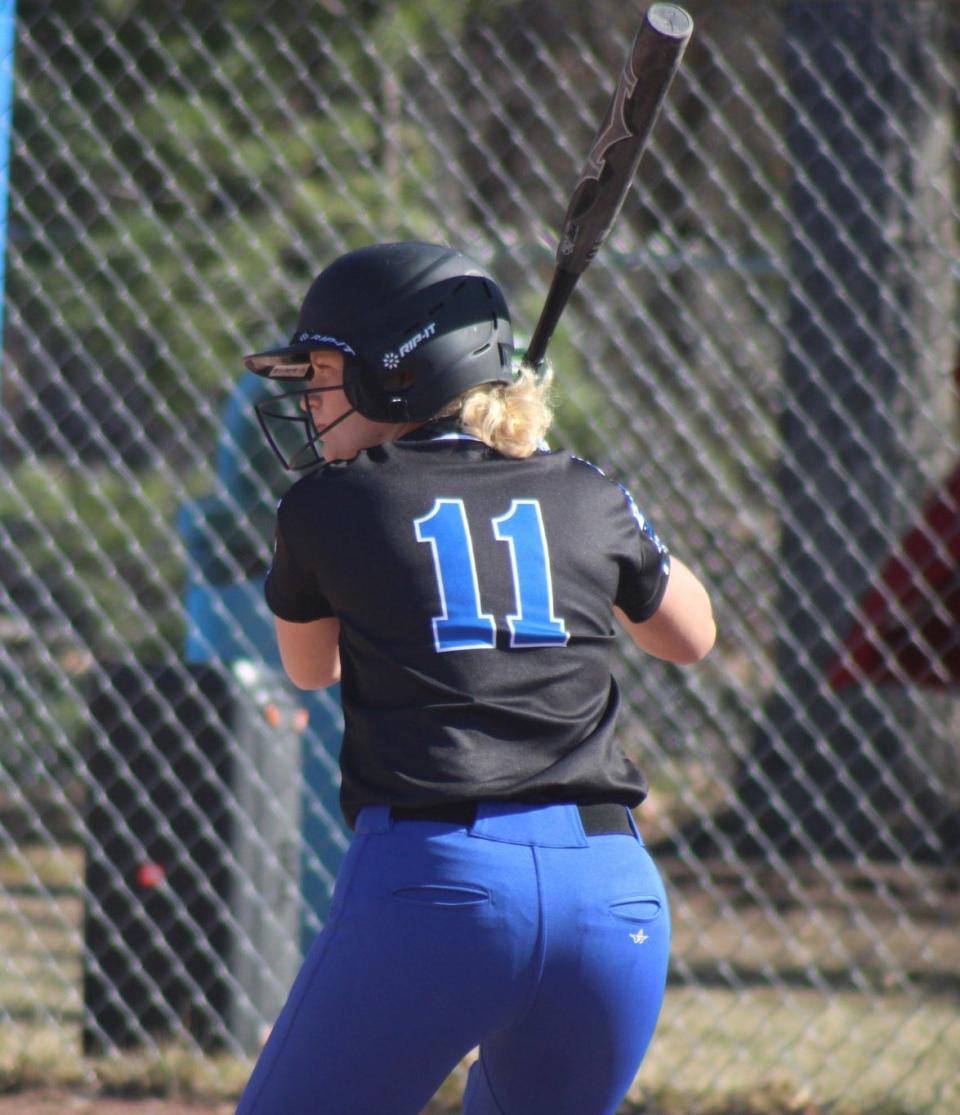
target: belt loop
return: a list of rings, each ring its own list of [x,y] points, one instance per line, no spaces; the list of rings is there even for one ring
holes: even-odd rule
[[[497,842],[556,848],[587,848],[588,842],[577,806],[572,804],[534,804],[496,801],[479,803],[476,819],[470,827],[469,836]]]
[[[394,823],[390,814],[390,806],[367,806],[361,809],[356,819],[355,830],[356,834],[373,834],[389,832],[392,828]]]

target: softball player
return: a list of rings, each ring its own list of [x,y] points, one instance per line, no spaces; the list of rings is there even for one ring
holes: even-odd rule
[[[511,325],[501,290],[479,265],[456,250],[428,244],[404,243],[367,247],[338,258],[312,283],[289,346],[245,358],[248,368],[275,379],[303,381],[303,387],[258,405],[260,421],[287,468],[321,463],[291,487],[279,505],[274,557],[266,585],[284,666],[295,685],[309,690],[341,681],[345,725],[341,758],[343,811],[354,835],[336,884],[328,921],[309,954],[241,1099],[237,1115],[415,1115],[459,1061],[479,1045],[463,1099],[466,1115],[603,1115],[614,1112],[632,1082],[654,1031],[668,968],[669,918],[664,888],[629,812],[646,796],[645,779],[613,739],[620,697],[608,664],[617,622],[647,652],[678,663],[696,662],[712,647],[715,631],[708,595],[693,574],[666,550],[627,492],[582,459],[540,447],[550,419],[546,383],[513,371]]]

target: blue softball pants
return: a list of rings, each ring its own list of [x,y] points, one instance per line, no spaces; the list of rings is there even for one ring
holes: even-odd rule
[[[631,834],[585,835],[576,805],[481,804],[471,825],[392,819],[386,806],[363,809],[336,883],[328,922],[312,946],[240,1100],[236,1115],[417,1115],[463,1056],[479,1046],[479,1058],[471,1067],[463,1102],[465,1115],[613,1115],[632,1082],[653,1034],[665,988],[670,932],[668,908],[662,881],[630,817]]]

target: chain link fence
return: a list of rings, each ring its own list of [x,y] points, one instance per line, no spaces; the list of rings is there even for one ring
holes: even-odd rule
[[[252,1055],[323,915],[346,838],[337,806],[337,693],[297,694],[283,682],[261,596],[276,498],[285,486],[251,418],[262,385],[243,375],[238,358],[288,334],[305,284],[333,254],[375,239],[418,238],[453,242],[486,261],[508,290],[520,335],[532,327],[549,277],[560,216],[641,14],[611,0],[470,2],[140,4],[125,0],[61,6],[23,0],[17,5],[0,448],[0,935],[0,1061],[15,1064],[41,1034],[89,1054],[184,1044],[200,1058]],[[958,148],[960,9],[949,0],[688,1],[695,35],[616,230],[577,291],[552,347],[562,399],[555,436],[628,484],[661,535],[711,586],[720,644],[704,665],[686,672],[624,650],[616,666],[628,701],[620,735],[654,786],[638,817],[671,888],[676,932],[670,995],[647,1073],[703,1096],[782,1081],[816,1099],[943,1114],[959,1109],[960,579]]]

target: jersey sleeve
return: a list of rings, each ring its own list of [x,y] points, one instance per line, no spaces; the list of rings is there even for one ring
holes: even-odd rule
[[[273,558],[264,585],[265,599],[272,613],[279,618],[291,622],[308,622],[333,616],[334,612],[321,587],[318,572],[310,559],[310,542],[304,514],[298,514],[297,499],[289,493],[278,506]]]
[[[670,568],[669,551],[659,538],[654,529],[639,510],[631,494],[618,484],[623,496],[625,520],[621,550],[618,560],[620,572],[617,594],[614,602],[632,622],[642,622],[652,617],[660,606],[668,583]]]

